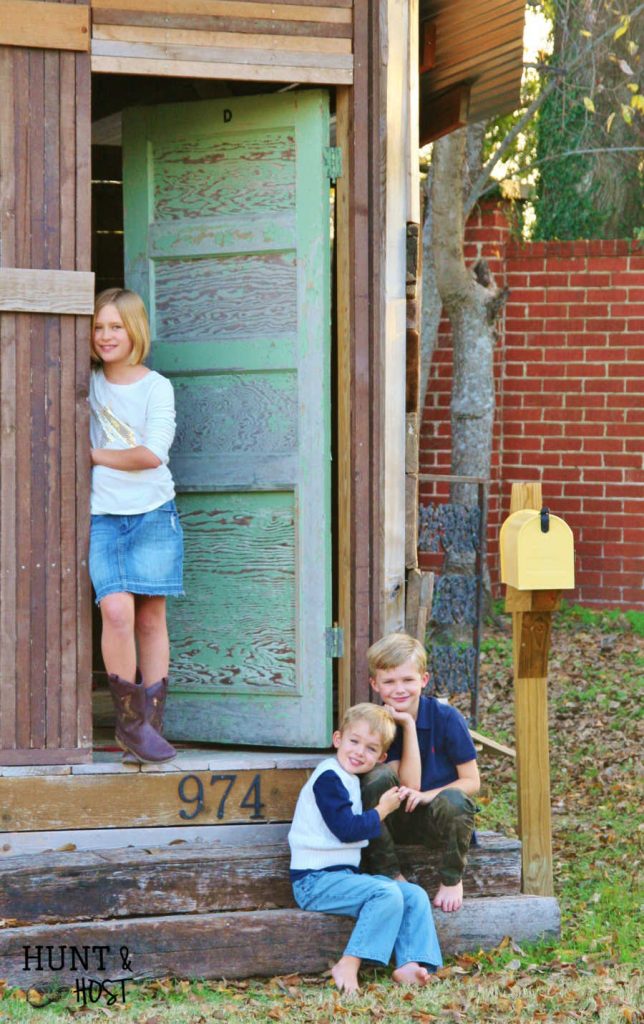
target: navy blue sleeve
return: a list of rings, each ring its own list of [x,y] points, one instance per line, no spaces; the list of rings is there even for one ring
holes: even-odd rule
[[[446,721],[445,734],[445,743],[447,752],[454,765],[459,765],[476,759],[476,750],[470,735],[466,721],[457,708],[449,707],[450,713]]]
[[[351,843],[380,836],[381,826],[380,818],[375,808],[359,814],[354,813],[348,791],[335,771],[329,770],[324,772],[318,777],[313,786],[315,800],[326,825],[341,843]]]

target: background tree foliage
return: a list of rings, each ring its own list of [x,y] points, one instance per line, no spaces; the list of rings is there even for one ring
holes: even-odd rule
[[[421,322],[421,395],[423,407],[441,311],[447,313],[452,326],[453,376],[451,403],[452,474],[488,477],[491,459],[494,394],[492,374],[495,322],[505,300],[482,261],[475,267],[466,267],[463,250],[465,220],[481,197],[500,186],[491,176],[505,162],[504,177],[512,173],[517,183],[538,179],[534,236],[538,238],[631,237],[641,225],[640,189],[643,151],[638,133],[644,102],[637,79],[640,62],[638,35],[644,3],[631,0],[529,0],[529,6],[550,15],[553,38],[552,54],[541,53],[527,65],[521,108],[509,118],[500,118],[489,126],[472,125],[436,140],[425,182],[425,219],[423,227],[423,288]],[[453,487],[453,500],[474,501],[474,494]]]
[[[638,146],[639,114],[644,106],[644,98],[640,95],[638,77],[640,62],[636,15],[642,7],[631,0],[548,0],[542,5],[552,21],[554,38],[553,53],[539,70],[543,89],[553,77],[559,84],[543,102],[536,121],[535,162],[539,170],[533,239],[617,238],[633,236],[641,226],[642,149]]]

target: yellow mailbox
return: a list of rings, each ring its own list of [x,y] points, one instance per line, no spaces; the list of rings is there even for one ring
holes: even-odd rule
[[[574,588],[574,548],[572,531],[562,519],[549,513],[548,508],[540,510],[524,509],[511,514],[502,525],[500,533],[501,581],[519,590],[558,590]]]

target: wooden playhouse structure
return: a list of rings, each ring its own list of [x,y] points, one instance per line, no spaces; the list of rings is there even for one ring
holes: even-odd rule
[[[373,638],[405,621],[405,574],[414,538],[405,535],[405,505],[417,501],[405,467],[405,432],[414,416],[418,354],[415,257],[419,218],[418,145],[463,124],[514,108],[521,70],[523,3],[511,0],[5,0],[0,7],[0,855],[0,917],[13,925],[0,931],[0,977],[23,981],[23,945],[125,943],[135,952],[134,976],[174,974],[233,977],[240,972],[245,938],[252,934],[256,973],[324,968],[345,924],[292,909],[284,838],[297,792],[328,741],[336,709],[368,696],[363,656]],[[127,766],[112,750],[95,751],[92,714],[92,599],[87,571],[89,484],[87,335],[95,288],[124,281],[144,294],[151,313],[154,365],[173,380],[179,415],[172,461],[186,537],[186,596],[172,611],[173,671],[168,733],[184,745],[177,761],[164,766]],[[555,900],[520,895],[519,844],[490,835],[473,854],[467,894],[484,896],[438,924],[446,951],[496,941],[509,932],[521,940],[559,927]],[[409,870],[426,880],[432,865],[413,856]]]

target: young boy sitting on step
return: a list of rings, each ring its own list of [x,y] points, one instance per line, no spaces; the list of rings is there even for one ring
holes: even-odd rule
[[[391,633],[372,645],[367,653],[370,682],[373,689],[380,697],[397,725],[396,737],[389,749],[386,764],[376,766],[361,778],[363,804],[367,809],[376,806],[383,793],[398,785],[403,804],[388,817],[379,837],[371,841],[365,856],[364,868],[373,874],[403,879],[394,844],[419,844],[443,849],[440,867],[440,886],[433,902],[445,912],[457,911],[463,903],[462,875],[473,831],[476,806],[473,798],[481,789],[475,749],[465,720],[457,709],[421,694],[428,681],[425,649],[419,641],[404,633]]]
[[[381,792],[372,809],[362,812],[359,777],[384,760],[395,733],[395,725],[387,710],[365,702],[349,709],[332,739],[337,754],[320,763],[300,792],[289,836],[291,851],[291,879],[296,902],[301,909],[358,918],[343,955],[330,971],[339,990],[358,992],[358,971],[363,958],[387,965],[393,951],[396,963],[392,978],[400,984],[425,985],[430,971],[443,964],[427,893],[420,887],[405,881],[360,873],[361,850],[381,834],[383,820],[401,804],[397,784]]]

